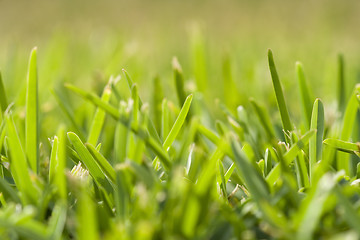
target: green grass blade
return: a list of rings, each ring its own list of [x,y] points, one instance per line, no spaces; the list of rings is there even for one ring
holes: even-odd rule
[[[311,117],[312,109],[312,105],[313,101],[311,96],[310,89],[307,84],[302,64],[298,61],[296,64],[296,70],[298,81],[299,89],[300,91],[301,105],[303,113],[302,115],[303,117],[306,128],[308,130],[310,126]]]
[[[265,152],[264,161],[265,161],[264,170],[264,176],[266,177],[270,172],[272,168],[272,158],[271,153],[269,148],[267,148]]]
[[[51,218],[50,218],[49,222],[49,226],[47,229],[49,237],[49,239],[54,240],[61,240],[62,238],[63,233],[65,225],[67,218],[67,211],[66,206],[64,203],[60,202],[61,203],[56,204],[52,212]]]
[[[84,99],[88,100],[97,106],[103,109],[114,118],[116,119],[120,119],[121,117],[117,109],[109,104],[101,100],[99,97],[92,93],[87,92],[84,90],[74,86],[70,84],[65,84],[65,87],[84,98]]]
[[[269,48],[268,52],[268,56],[269,66],[271,74],[273,85],[275,92],[278,106],[280,113],[284,131],[287,133],[293,130],[293,128],[288,111],[285,101],[284,95],[283,92],[277,71],[275,65],[272,52]],[[288,143],[290,140],[287,136],[287,134],[285,134],[285,139],[286,137]]]
[[[338,84],[337,82],[338,88],[337,86],[338,94],[337,92],[338,98],[338,107],[341,112],[345,111],[346,95],[344,69],[344,58],[342,54],[339,54],[338,57]]]
[[[29,162],[30,168],[36,173],[38,172],[39,158],[39,117],[38,91],[38,87],[37,64],[37,48],[34,48],[31,53],[29,61],[28,73],[27,78],[26,103],[26,120],[25,118],[26,137],[25,146],[27,158]]]
[[[230,107],[235,107],[236,101],[238,100],[237,97],[239,95],[237,89],[236,85],[233,78],[231,60],[229,55],[226,55],[223,60],[222,68],[223,78],[223,93],[226,105]]]
[[[89,171],[90,175],[94,178],[95,182],[100,186],[109,191],[111,188],[111,186],[104,173],[96,162],[92,155],[91,154],[87,149],[80,139],[75,133],[69,132],[67,134],[69,139],[73,145],[75,150],[79,156],[81,161],[86,167]]]
[[[227,199],[227,190],[226,183],[227,183],[225,179],[225,174],[223,165],[221,161],[218,161],[217,164],[217,166],[219,170],[218,174],[220,178],[220,180],[218,180],[218,183],[222,192],[223,197],[226,199]]]
[[[199,28],[195,28],[193,33],[191,37],[191,43],[193,58],[193,70],[195,77],[196,83],[198,90],[204,93],[206,91],[207,87],[207,77],[206,66],[205,47],[204,40],[201,32]]]
[[[289,151],[284,154],[284,159],[286,164],[290,164],[292,161],[297,155],[300,150],[303,150],[313,136],[315,135],[316,131],[312,130],[310,130],[299,139],[289,150]]]
[[[358,103],[356,95],[360,90],[360,84],[357,84],[353,93],[346,107],[344,115],[342,124],[342,128],[340,136],[340,140],[346,141],[350,140],[352,136],[352,132],[355,125],[356,120],[356,116],[358,108]],[[341,152],[337,152],[337,166],[338,170],[344,169],[347,175],[350,175],[350,165],[349,156]]]
[[[127,125],[125,125],[118,121],[116,125],[115,134],[114,144],[114,148],[115,162],[121,163],[125,161],[127,154],[128,139],[130,128],[131,130],[130,121],[129,121]],[[126,111],[126,107],[124,104],[120,104],[119,111],[121,115],[125,115],[127,110]]]
[[[168,136],[170,130],[169,129],[169,125],[170,119],[169,121],[170,115],[168,107],[168,103],[167,99],[164,99],[162,102],[162,107],[161,130],[161,136],[164,141],[167,135]]]
[[[96,212],[96,206],[94,202],[88,192],[84,185],[82,186],[78,198],[76,214],[78,223],[82,223],[77,225],[76,234],[76,239],[83,240],[95,240],[99,239],[98,226],[98,220]]]
[[[324,140],[324,144],[325,144],[337,149],[337,150],[349,153],[360,152],[360,143],[354,143],[340,140],[336,139],[329,138]]]
[[[173,68],[176,91],[178,99],[179,105],[180,105],[185,102],[186,96],[185,90],[184,87],[184,79],[182,71],[181,66],[176,57],[174,57],[172,63]]]
[[[50,158],[49,175],[49,181],[51,184],[54,180],[56,173],[57,161],[58,145],[58,138],[59,137],[55,136],[53,141]]]
[[[159,133],[161,132],[161,122],[162,106],[162,102],[164,98],[163,88],[162,87],[161,82],[159,77],[155,77],[153,81],[152,103],[152,111],[154,119],[154,123]]]
[[[105,111],[102,109],[98,107],[96,111],[89,131],[89,135],[87,141],[93,145],[95,145],[98,143],[98,139],[100,135],[105,119]],[[105,86],[101,99],[103,102],[108,103],[110,99],[111,95],[111,88],[109,84]]]
[[[352,134],[352,131],[355,124],[356,116],[358,107],[357,98],[357,93],[360,92],[360,84],[357,84],[351,98],[350,99],[346,107],[344,116],[343,120],[341,136],[340,135],[341,140],[345,140],[346,141],[350,139]]]
[[[52,179],[54,184],[57,188],[59,195],[62,200],[66,200],[67,198],[67,186],[65,172],[67,158],[66,153],[66,135],[64,127],[60,127],[57,137],[57,143],[55,161],[54,163],[52,158],[50,164],[50,169],[53,169],[53,175]]]
[[[324,108],[321,100],[320,99],[316,99],[314,103],[313,108],[311,119],[311,124],[310,129],[312,130],[316,130],[316,133],[313,139],[312,137],[309,142],[309,162],[310,182],[312,178],[314,165],[320,160],[322,159],[322,146],[324,131]]]
[[[178,134],[185,121],[187,115],[190,109],[191,104],[193,96],[191,93],[186,99],[175,122],[163,144],[164,149],[168,149],[174,141]]]
[[[23,150],[16,128],[14,122],[12,118],[11,113],[7,113],[5,114],[8,137],[8,141],[11,159],[10,164],[10,169],[16,185],[19,190],[22,194],[22,197],[25,204],[35,203],[38,199],[38,195],[36,190],[31,180],[28,169],[28,164],[26,160],[26,156]]]
[[[102,154],[97,151],[94,146],[88,143],[85,144],[86,147],[92,155],[101,169],[112,182],[115,183],[116,181],[116,174],[114,169]]]
[[[131,88],[131,96],[134,102],[133,103],[132,115],[132,119],[135,124],[136,128],[137,127],[139,120],[139,103],[140,105],[139,100],[138,89],[136,84],[133,84]]]
[[[211,186],[211,185],[215,183],[212,179],[216,176],[216,164],[218,160],[223,158],[224,154],[222,150],[221,149],[221,144],[210,155],[206,161],[206,164],[197,182],[197,193],[201,196],[203,196],[208,191]]]
[[[225,183],[227,183],[231,177],[232,174],[236,167],[237,166],[233,163],[232,163],[226,172],[224,176],[225,180]]]
[[[8,105],[7,99],[6,97],[6,93],[3,81],[1,71],[0,74],[0,103],[1,113],[4,113],[5,112]]]
[[[129,186],[126,180],[126,169],[123,164],[119,164],[115,166],[116,179],[116,183],[114,187],[115,189],[115,197],[114,195],[115,200],[116,216],[123,221],[125,220],[129,212],[129,203],[130,201],[128,187]]]

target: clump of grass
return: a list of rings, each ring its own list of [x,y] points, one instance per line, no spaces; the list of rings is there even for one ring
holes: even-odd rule
[[[345,113],[338,116],[337,125],[328,126],[323,101],[317,98],[313,101],[301,63],[296,64],[300,95],[299,100],[304,117],[298,121],[293,121],[275,64],[272,50],[268,52],[269,67],[281,122],[272,117],[268,106],[259,102],[255,95],[250,101],[250,108],[239,106],[236,111],[219,102],[223,116],[215,120],[211,119],[212,113],[201,107],[207,105],[199,92],[188,93],[185,87],[185,79],[178,60],[173,59],[174,81],[178,104],[159,97],[165,95],[157,77],[152,97],[155,107],[141,101],[139,87],[124,69],[122,79],[111,77],[99,96],[82,88],[69,84],[55,88],[53,92],[59,109],[68,120],[53,130],[57,134],[49,137],[48,143],[41,137],[47,126],[42,123],[42,114],[38,99],[43,91],[38,89],[37,62],[37,48],[31,52],[26,86],[25,119],[21,114],[21,105],[8,103],[4,84],[0,76],[0,102],[1,110],[0,141],[1,164],[0,191],[0,237],[6,239],[284,239],[340,238],[345,237],[357,239],[360,235],[359,203],[360,199],[359,178],[360,143],[356,142],[355,126],[359,127],[356,119],[360,104],[360,85],[356,85],[349,101],[345,104],[345,91],[341,90],[338,99],[339,109]],[[72,95],[87,101],[95,110],[87,115],[90,119],[88,125],[82,123],[67,96]],[[196,74],[199,91],[206,91],[210,87],[205,80],[205,67],[201,65]],[[196,67],[203,64],[203,48],[199,37],[194,42]],[[119,81],[125,81],[129,92],[126,98],[118,88]],[[341,57],[339,85],[344,86],[343,59]],[[233,106],[236,97],[226,96],[225,102]],[[226,86],[234,85],[233,79],[227,79]]]

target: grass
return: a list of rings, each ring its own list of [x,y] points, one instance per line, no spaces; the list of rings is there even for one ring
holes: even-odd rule
[[[358,239],[360,235],[359,219],[360,183],[360,139],[356,132],[359,128],[360,85],[356,85],[350,97],[345,90],[344,58],[339,56],[339,78],[335,80],[341,88],[338,93],[335,120],[327,115],[327,105],[319,98],[313,98],[313,90],[307,82],[302,64],[297,61],[295,70],[298,81],[301,118],[294,120],[295,110],[286,99],[286,89],[282,87],[272,51],[268,50],[269,75],[272,81],[277,110],[269,102],[265,104],[259,96],[251,96],[249,104],[235,108],[238,99],[236,89],[226,89],[236,84],[231,72],[231,58],[226,57],[223,64],[225,92],[224,100],[211,101],[212,86],[206,81],[205,50],[202,37],[196,34],[192,42],[196,88],[187,88],[188,80],[177,58],[173,59],[173,93],[156,77],[153,81],[153,90],[148,89],[150,104],[142,101],[140,89],[148,87],[135,82],[126,70],[118,77],[111,76],[108,82],[94,91],[88,91],[84,85],[78,86],[68,83],[54,84],[53,94],[62,124],[45,124],[48,114],[38,102],[45,90],[39,88],[37,70],[37,48],[31,51],[27,77],[25,107],[6,91],[6,85],[0,76],[0,101],[1,111],[0,140],[1,165],[0,190],[0,235],[2,239],[284,239],[342,238]],[[49,131],[55,135],[46,136]]]

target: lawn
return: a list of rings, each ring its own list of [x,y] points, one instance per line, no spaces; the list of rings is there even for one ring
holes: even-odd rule
[[[234,1],[224,4],[210,0],[197,3],[154,1],[152,5],[139,0],[131,3],[106,0],[102,5],[90,0],[86,7],[78,0],[73,5],[59,1],[51,5],[42,0],[20,5],[0,1],[0,21],[10,20],[14,24],[0,25],[4,37],[0,40],[0,161],[0,239],[279,239],[360,239],[360,98],[359,63],[360,55],[356,28],[358,4],[354,1],[343,4],[333,1],[325,6],[307,1],[303,3]],[[19,24],[14,13],[29,21]]]

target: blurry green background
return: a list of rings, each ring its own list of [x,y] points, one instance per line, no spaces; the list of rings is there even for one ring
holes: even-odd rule
[[[99,93],[111,74],[119,75],[124,67],[139,85],[141,96],[146,101],[150,101],[153,80],[157,75],[163,84],[166,97],[176,102],[171,63],[173,56],[177,56],[183,69],[189,91],[193,91],[195,79],[199,70],[208,83],[205,97],[210,107],[216,98],[224,99],[227,93],[232,93],[233,103],[232,108],[239,104],[247,105],[249,97],[253,97],[275,110],[276,104],[267,63],[267,48],[272,49],[292,115],[297,119],[299,99],[295,71],[295,61],[301,61],[304,65],[307,80],[313,89],[315,97],[322,97],[329,107],[336,98],[337,54],[342,53],[345,59],[345,75],[347,82],[346,88],[349,96],[355,83],[359,81],[360,66],[360,2],[355,0],[283,1],[279,0],[269,1],[217,1],[213,0],[191,1],[144,1],[125,1],[105,0],[101,1],[57,0],[14,1],[8,0],[0,0],[0,66],[10,101],[16,99],[21,106],[25,93],[25,80],[28,56],[32,46],[38,46],[39,75],[41,102],[44,116],[48,113],[57,112],[57,107],[50,91],[58,82],[70,82]],[[236,85],[236,91],[224,89],[223,83],[224,77],[223,68],[226,61],[230,63],[232,77]],[[206,66],[203,71],[198,68],[198,60]],[[82,103],[75,102],[75,107]]]

